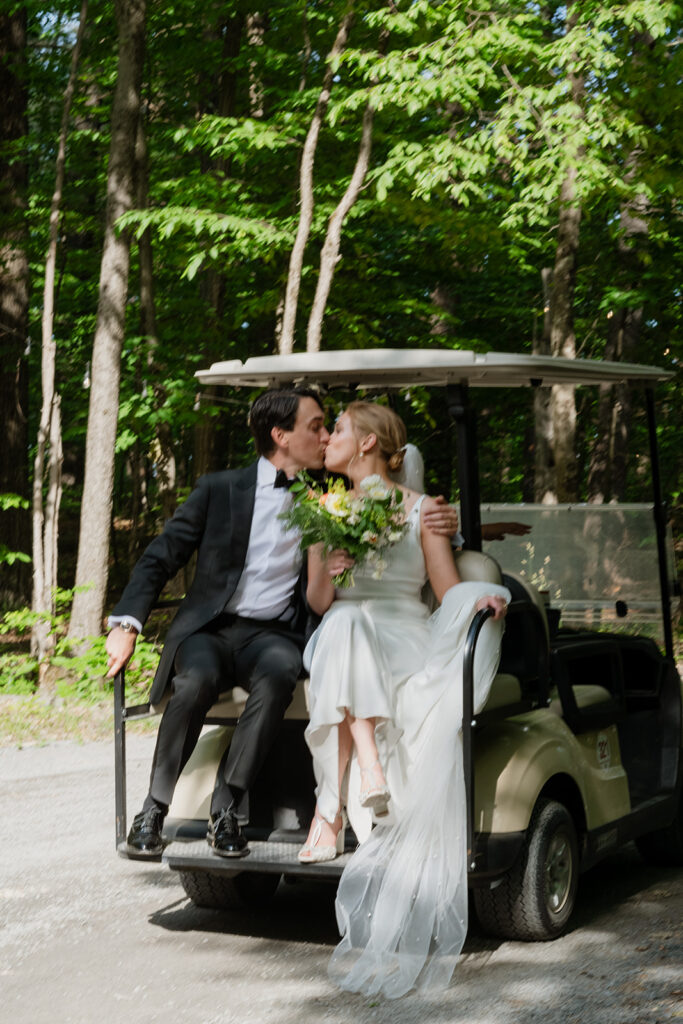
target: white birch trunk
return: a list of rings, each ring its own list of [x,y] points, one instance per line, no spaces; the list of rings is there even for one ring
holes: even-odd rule
[[[327,58],[327,66],[322,87],[304,145],[301,160],[299,189],[300,199],[300,211],[298,227],[290,259],[278,348],[280,354],[290,354],[294,347],[294,334],[304,254],[312,223],[314,206],[313,169],[319,135],[328,107],[334,75],[334,61],[344,50],[353,18],[353,0],[349,0],[335,40]]]
[[[56,344],[53,333],[55,276],[59,227],[66,158],[66,146],[71,106],[76,85],[78,67],[87,17],[88,0],[83,0],[67,86],[65,91],[56,162],[55,187],[51,202],[43,297],[41,369],[42,402],[34,468],[32,503],[33,549],[33,610],[44,617],[33,627],[31,641],[32,654],[39,660],[39,684],[43,681],[43,670],[54,646],[48,619],[55,611],[55,590],[57,586],[58,544],[58,524],[62,490],[61,475],[63,456],[62,450],[60,398],[55,388]],[[43,489],[47,475],[47,494],[43,500]]]
[[[373,109],[369,103],[364,112],[362,132],[357,159],[351,179],[343,197],[329,219],[325,240],[322,248],[318,281],[308,324],[307,339],[307,351],[320,351],[322,324],[335,270],[340,257],[341,232],[345,218],[358,197],[369,166],[372,142],[372,132],[374,113]]]

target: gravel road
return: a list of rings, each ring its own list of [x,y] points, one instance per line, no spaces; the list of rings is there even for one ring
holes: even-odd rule
[[[645,867],[632,847],[583,876],[572,931],[552,944],[524,944],[488,939],[473,926],[450,989],[436,996],[388,1001],[340,993],[327,981],[326,964],[336,937],[332,888],[311,883],[281,885],[269,910],[256,914],[198,910],[187,900],[177,878],[163,867],[120,860],[114,852],[113,746],[103,743],[60,743],[0,751],[0,1020],[19,1024],[106,1024],[110,1022],[196,1024],[346,1022],[525,1024],[659,1024],[683,1020],[683,870],[665,871]],[[129,807],[135,811],[144,793],[153,739],[129,735]]]

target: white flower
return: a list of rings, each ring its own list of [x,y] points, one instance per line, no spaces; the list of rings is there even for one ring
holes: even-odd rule
[[[400,540],[402,536],[402,532],[395,530],[389,532],[388,536],[388,540],[390,543],[394,543]]]
[[[360,516],[354,512],[351,512],[348,516],[348,523],[351,525],[356,525],[360,520]]]
[[[373,474],[367,476],[361,481],[360,486],[361,490],[366,490],[371,487],[378,486],[376,485],[384,486],[381,478],[379,474]]]
[[[342,496],[334,493],[329,493],[325,496],[324,507],[328,513],[339,518],[344,518],[349,515],[349,511],[344,502]]]
[[[363,543],[376,544],[378,539],[378,535],[368,530],[366,530],[362,535],[361,539]]]
[[[376,500],[384,500],[390,495],[390,491],[383,483],[381,477],[377,474],[373,474],[363,479],[360,484],[361,490],[370,498]]]

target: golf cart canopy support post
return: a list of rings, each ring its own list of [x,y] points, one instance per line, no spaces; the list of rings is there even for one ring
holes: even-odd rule
[[[651,465],[655,529],[658,555],[658,560],[665,652],[670,659],[674,657],[670,602],[670,582],[668,578],[666,551],[666,510],[662,500],[660,471],[657,439],[654,390],[651,386],[646,391],[646,403]]]
[[[461,520],[460,529],[465,539],[465,547],[471,550],[482,551],[478,454],[475,413],[469,400],[469,390],[466,383],[448,386],[447,390],[449,414],[456,424],[457,442],[458,481],[461,506]]]

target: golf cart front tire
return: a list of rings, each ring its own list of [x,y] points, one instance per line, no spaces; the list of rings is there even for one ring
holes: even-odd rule
[[[567,809],[556,801],[541,798],[534,809],[523,848],[516,863],[494,888],[474,890],[475,907],[480,924],[488,933],[508,939],[527,941],[546,941],[558,937],[565,930],[574,907],[578,885],[579,863],[578,844],[573,820]]]

